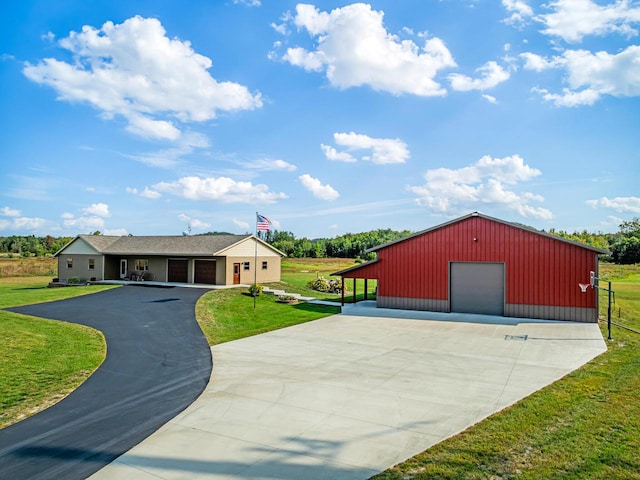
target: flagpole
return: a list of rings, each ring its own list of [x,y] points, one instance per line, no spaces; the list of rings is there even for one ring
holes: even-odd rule
[[[257,249],[258,239],[257,241],[258,233],[258,221],[257,223],[258,216],[258,212],[256,212],[256,238],[254,244],[255,244],[254,263],[254,285],[253,304],[254,310],[256,309],[257,277]]]

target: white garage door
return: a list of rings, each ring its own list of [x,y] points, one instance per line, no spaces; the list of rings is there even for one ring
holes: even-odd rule
[[[492,315],[504,315],[505,284],[504,263],[451,262],[450,267],[450,307],[452,312],[487,314]]]

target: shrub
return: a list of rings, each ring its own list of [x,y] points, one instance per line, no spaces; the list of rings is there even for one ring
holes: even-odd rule
[[[322,292],[329,292],[330,287],[328,281],[321,276],[313,280],[310,280],[307,284],[308,287],[314,290]]]
[[[67,278],[67,283],[70,284],[79,284],[80,282],[80,278],[76,276],[75,276]]]
[[[297,304],[299,300],[295,297],[290,295],[281,295],[277,297],[277,302],[281,303],[296,304]]]
[[[262,293],[263,289],[262,285],[258,284],[252,284],[249,288],[249,294],[252,296],[256,297],[260,295]]]
[[[308,287],[312,289],[320,292],[329,293],[341,293],[341,285],[334,280],[327,280],[321,276],[313,280],[310,280],[307,284]]]

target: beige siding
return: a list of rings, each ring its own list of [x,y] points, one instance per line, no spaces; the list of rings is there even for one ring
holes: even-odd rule
[[[281,257],[279,256],[257,257],[257,263],[258,267],[257,274],[257,283],[279,282],[281,278]],[[255,260],[254,256],[246,256],[242,257],[227,257],[226,268],[226,284],[233,284],[233,267],[234,263],[241,263],[240,274],[240,283],[245,284],[252,284],[254,281],[254,267]],[[262,266],[263,261],[267,261],[267,269],[263,271]],[[245,262],[249,262],[249,269],[245,271],[244,266]]]
[[[233,283],[233,271],[231,271],[231,275],[230,280],[226,273],[227,271],[227,266],[229,263],[226,257],[216,257],[216,283],[224,285]],[[231,264],[231,269],[233,266]]]
[[[227,257],[253,257],[255,254],[255,242],[253,238],[248,238],[222,252]],[[258,242],[257,253],[258,257],[281,257],[278,253],[272,249]]]

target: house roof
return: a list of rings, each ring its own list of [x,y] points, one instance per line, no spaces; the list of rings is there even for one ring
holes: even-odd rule
[[[58,255],[69,245],[79,238],[94,248],[100,253],[112,255],[165,255],[188,256],[217,256],[223,251],[245,240],[252,238],[283,256],[286,255],[253,235],[204,235],[182,236],[122,236],[80,235],[55,254]]]
[[[393,245],[425,234],[463,221],[473,217],[477,217],[500,223],[532,233],[576,246],[602,254],[610,254],[611,252],[582,243],[567,239],[531,228],[520,224],[509,222],[482,214],[478,212],[472,212],[472,213],[415,233],[402,238],[379,245],[366,250],[366,252],[374,252]]]
[[[83,240],[99,252],[103,251],[116,241],[122,237],[116,236],[90,235],[80,235],[75,238],[80,238]]]

